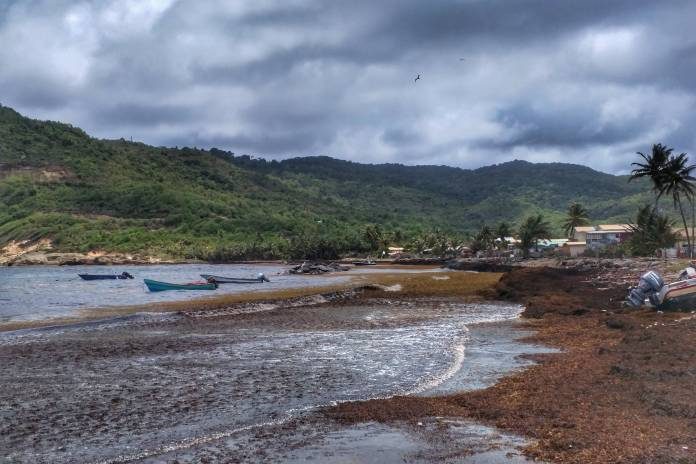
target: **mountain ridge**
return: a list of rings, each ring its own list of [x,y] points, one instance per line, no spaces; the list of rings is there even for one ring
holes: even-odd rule
[[[531,163],[521,159],[473,169],[444,166],[412,166],[395,163],[365,164],[323,156],[296,157],[280,161],[238,155],[217,149],[154,147],[143,143],[93,138],[79,128],[64,123],[29,119],[9,108],[0,106],[0,247],[16,241],[50,239],[58,250],[74,251],[102,250],[201,259],[223,250],[231,256],[279,257],[288,255],[288,250],[328,247],[345,252],[366,250],[364,231],[369,224],[379,225],[392,241],[403,243],[416,236],[436,230],[464,238],[485,223],[492,226],[501,220],[516,223],[530,213],[544,213],[559,233],[564,212],[571,201],[580,201],[588,210],[593,221],[627,221],[647,198],[646,183],[628,183],[626,176],[615,176],[580,165],[561,163]]]

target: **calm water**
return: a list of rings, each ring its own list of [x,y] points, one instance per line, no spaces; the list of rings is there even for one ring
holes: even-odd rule
[[[148,303],[191,299],[233,293],[270,290],[338,283],[348,280],[349,276],[340,273],[323,276],[283,275],[290,266],[270,265],[227,265],[188,264],[184,265],[116,266],[80,266],[58,267],[54,266],[0,267],[0,323],[48,319],[75,315],[75,310],[144,304]],[[239,277],[254,277],[261,271],[270,279],[270,283],[244,285],[226,284],[213,291],[185,291],[149,292],[143,282],[143,278],[172,282],[187,282],[201,280],[200,274],[210,274]],[[136,278],[128,280],[85,281],[78,277],[78,273],[107,274],[119,274],[125,270]]]

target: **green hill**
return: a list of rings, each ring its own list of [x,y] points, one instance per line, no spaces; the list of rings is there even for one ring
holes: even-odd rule
[[[493,225],[502,220],[516,222],[531,212],[543,212],[557,228],[570,201],[583,202],[594,221],[626,221],[646,199],[644,184],[628,183],[625,177],[608,175],[583,166],[559,163],[539,164],[517,161],[470,170],[441,166],[405,166],[397,164],[361,164],[324,157],[302,157],[279,162],[234,155],[225,151],[156,147],[120,140],[99,140],[70,125],[29,119],[6,107],[0,106],[0,247],[12,241],[50,239],[56,249],[64,251],[106,250],[185,258],[219,258],[300,256],[322,247],[358,251],[367,249],[362,236],[366,225],[375,224],[402,242],[419,234],[436,229],[463,236],[485,224]]]

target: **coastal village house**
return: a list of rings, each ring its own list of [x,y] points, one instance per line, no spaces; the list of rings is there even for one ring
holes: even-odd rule
[[[610,245],[618,245],[629,239],[632,234],[632,232],[629,224],[602,224],[594,226],[585,226],[577,227],[573,237],[564,243],[560,244],[562,252],[569,256],[574,257],[582,255],[587,249],[595,251]],[[677,235],[678,239],[674,247],[663,250],[662,255],[669,258],[689,258],[689,253],[688,244],[684,228],[675,228],[674,231]],[[696,230],[689,229],[692,238]],[[696,241],[694,247],[694,256],[696,256]]]
[[[674,247],[664,250],[665,257],[674,258],[689,258],[690,256],[686,234],[686,229],[682,228],[676,228],[672,230],[677,234],[678,239]],[[694,229],[689,228],[689,233],[693,243],[693,237]],[[696,256],[696,246],[692,245],[694,248],[694,256]]]
[[[586,241],[568,240],[563,246],[562,251],[566,254],[571,257],[576,257],[581,255],[585,252],[586,248]]]
[[[619,245],[628,239],[633,234],[629,224],[611,224],[609,225],[600,225],[596,226],[595,230],[586,232],[586,243],[588,248],[592,249],[603,248],[610,245]]]
[[[576,228],[573,237],[562,245],[562,251],[567,255],[574,257],[582,255],[587,250],[597,250],[612,245],[618,245],[629,239],[632,233],[629,224],[601,224],[594,226],[580,226]]]
[[[575,228],[573,237],[571,237],[571,241],[585,243],[586,241],[586,236],[587,232],[591,232],[595,230],[595,226],[579,226]]]

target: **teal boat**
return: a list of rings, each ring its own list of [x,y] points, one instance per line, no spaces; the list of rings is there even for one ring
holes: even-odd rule
[[[182,284],[168,283],[148,279],[144,279],[145,284],[151,292],[174,290],[215,290],[219,286],[214,282],[194,282]]]

